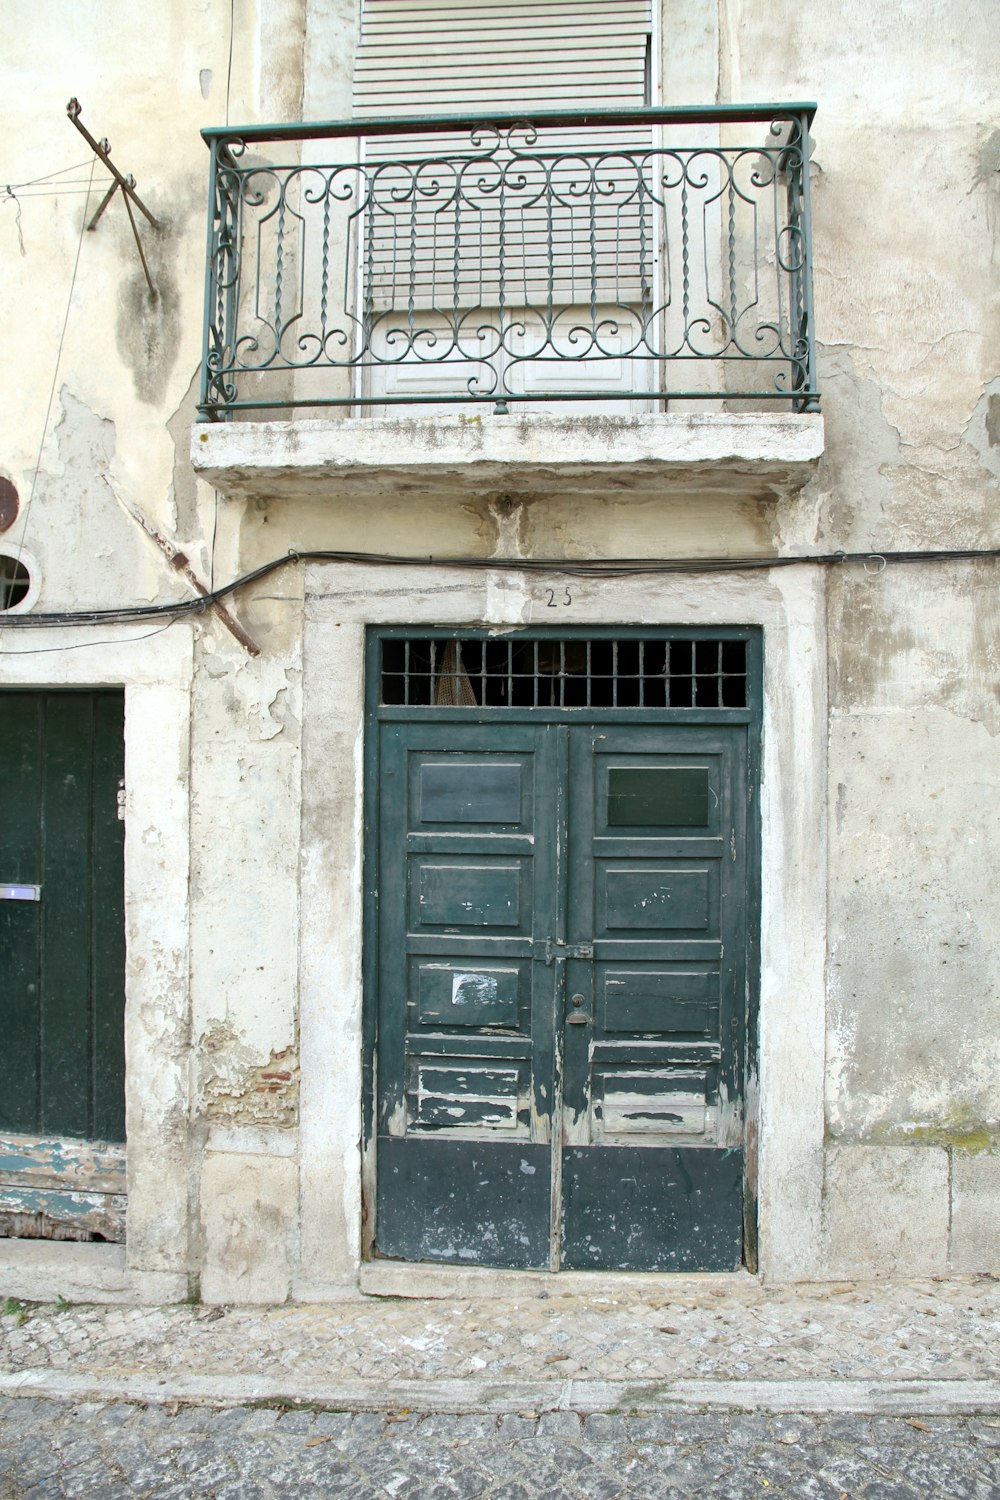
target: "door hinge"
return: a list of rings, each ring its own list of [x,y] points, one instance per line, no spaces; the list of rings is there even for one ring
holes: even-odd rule
[[[125,821],[126,811],[126,794],[124,778],[119,778],[116,797],[117,809],[117,817],[119,821]]]

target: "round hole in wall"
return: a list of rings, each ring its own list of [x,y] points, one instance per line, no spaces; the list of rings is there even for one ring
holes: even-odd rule
[[[18,552],[0,548],[0,614],[25,612],[34,605],[39,592],[37,563],[33,557],[22,550]]]
[[[4,476],[0,474],[0,532],[8,530],[16,518],[19,510],[19,494],[13,482]]]

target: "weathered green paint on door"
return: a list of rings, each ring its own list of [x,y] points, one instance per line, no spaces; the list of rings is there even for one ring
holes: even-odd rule
[[[749,712],[719,715],[725,722],[644,721],[643,713],[501,712],[382,711],[369,790],[378,792],[378,837],[368,861],[376,946],[368,967],[376,1032],[374,1254],[403,1258],[526,1268],[731,1269],[742,1259],[744,1206],[743,1097],[748,988]]]
[[[2,978],[4,1045],[0,1050],[0,1132],[124,1142],[124,969],[123,824],[118,817],[118,792],[124,777],[123,696],[120,692],[6,692],[0,693],[0,896],[0,971]]]

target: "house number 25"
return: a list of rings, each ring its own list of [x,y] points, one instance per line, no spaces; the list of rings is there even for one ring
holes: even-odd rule
[[[547,608],[556,608],[569,606],[574,602],[569,586],[564,586],[559,589],[549,588],[545,590]]]

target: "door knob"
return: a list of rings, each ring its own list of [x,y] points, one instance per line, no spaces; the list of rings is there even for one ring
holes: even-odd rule
[[[576,1011],[567,1016],[567,1025],[582,1026],[590,1023],[590,1017],[580,1011]]]

